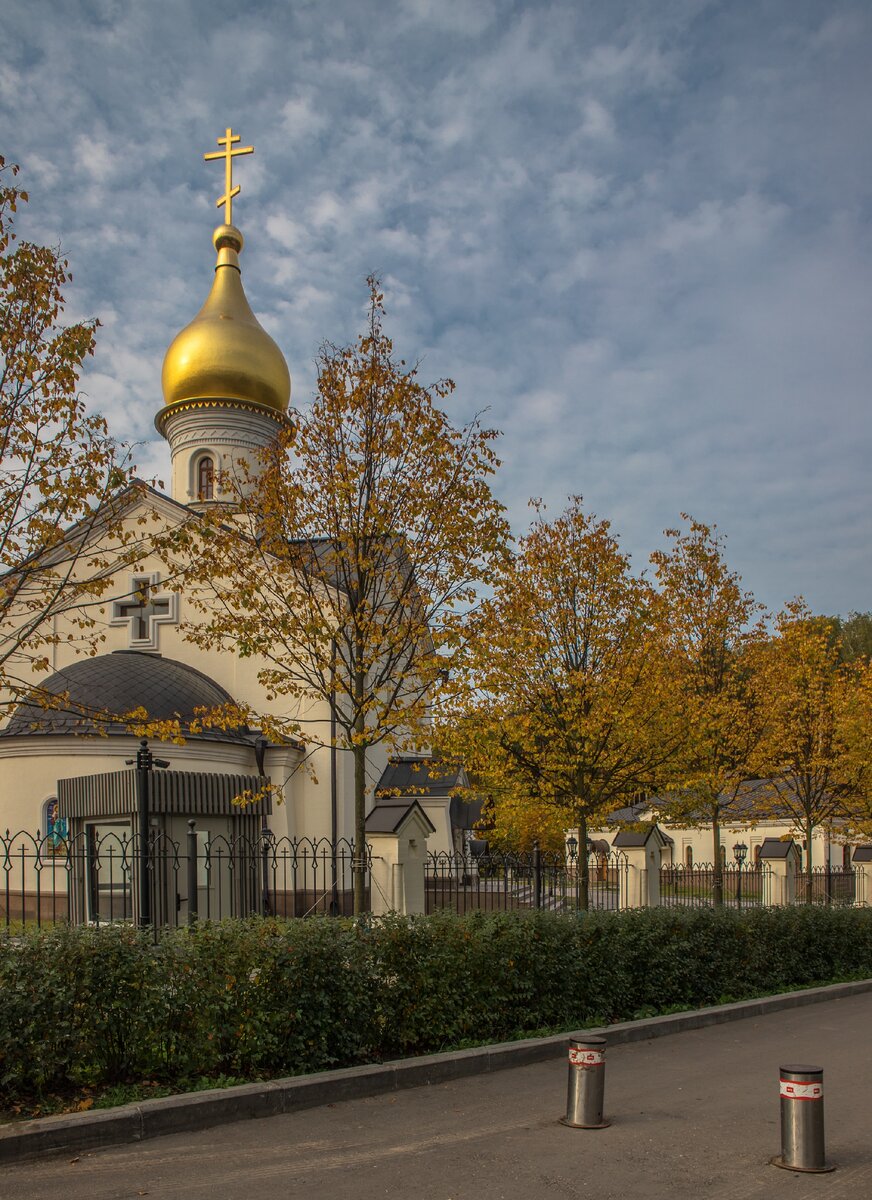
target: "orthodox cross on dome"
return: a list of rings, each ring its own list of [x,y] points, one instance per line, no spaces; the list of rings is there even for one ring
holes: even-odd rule
[[[240,191],[240,185],[233,186],[232,179],[232,161],[235,156],[254,153],[254,146],[242,147],[235,146],[241,139],[241,135],[233,134],[232,129],[228,127],[223,138],[217,138],[217,144],[225,149],[204,154],[204,160],[208,161],[223,158],[225,162],[225,193],[216,202],[216,207],[225,206],[225,225],[232,225],[232,200]]]
[[[157,594],[160,582],[158,573],[132,577],[130,591],[122,600],[113,603],[111,625],[128,625],[129,631],[128,641],[131,648],[158,650],[158,626],[165,623],[178,623],[178,593]]]

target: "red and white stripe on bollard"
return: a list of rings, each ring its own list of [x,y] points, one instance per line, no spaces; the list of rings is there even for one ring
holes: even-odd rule
[[[609,1126],[611,1122],[603,1118],[603,1100],[604,1096],[606,1039],[597,1035],[586,1038],[571,1038],[569,1043],[568,1060],[568,1091],[566,1116],[559,1119],[562,1123],[573,1128],[586,1129],[601,1129]]]
[[[790,1170],[809,1173],[821,1173],[835,1170],[835,1164],[827,1165],[825,1159],[824,1117],[823,1112],[823,1069],[815,1066],[795,1065],[780,1067],[781,1155],[770,1160],[774,1165]]]

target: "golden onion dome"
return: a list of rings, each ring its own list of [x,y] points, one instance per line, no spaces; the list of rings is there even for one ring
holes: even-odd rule
[[[243,245],[243,236],[235,226],[224,224],[215,230],[213,240],[217,253],[214,282],[208,298],[199,313],[175,338],[167,350],[162,367],[162,388],[166,407],[200,401],[235,401],[286,413],[290,400],[291,382],[287,364],[278,346],[258,322],[248,303],[242,284],[238,257]]]

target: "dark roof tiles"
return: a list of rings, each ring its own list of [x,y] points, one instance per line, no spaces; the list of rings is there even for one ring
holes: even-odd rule
[[[400,757],[390,762],[383,772],[375,789],[377,797],[388,796],[446,796],[454,789],[469,786],[463,766],[442,763],[426,758]]]
[[[198,709],[216,708],[233,703],[232,697],[217,683],[199,670],[181,662],[138,651],[117,651],[112,653],[76,661],[44,680],[39,687],[42,696],[68,697],[55,708],[35,697],[20,704],[0,736],[8,737],[25,734],[53,734],[128,733],[126,722],[110,720],[140,708],[145,709],[151,721],[178,720],[186,728]],[[198,736],[244,741],[249,740],[249,730],[242,729],[235,731],[205,731]]]

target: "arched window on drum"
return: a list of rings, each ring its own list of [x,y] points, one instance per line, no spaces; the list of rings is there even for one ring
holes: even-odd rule
[[[214,462],[210,456],[206,455],[198,460],[196,472],[197,484],[197,498],[201,501],[214,499]]]

